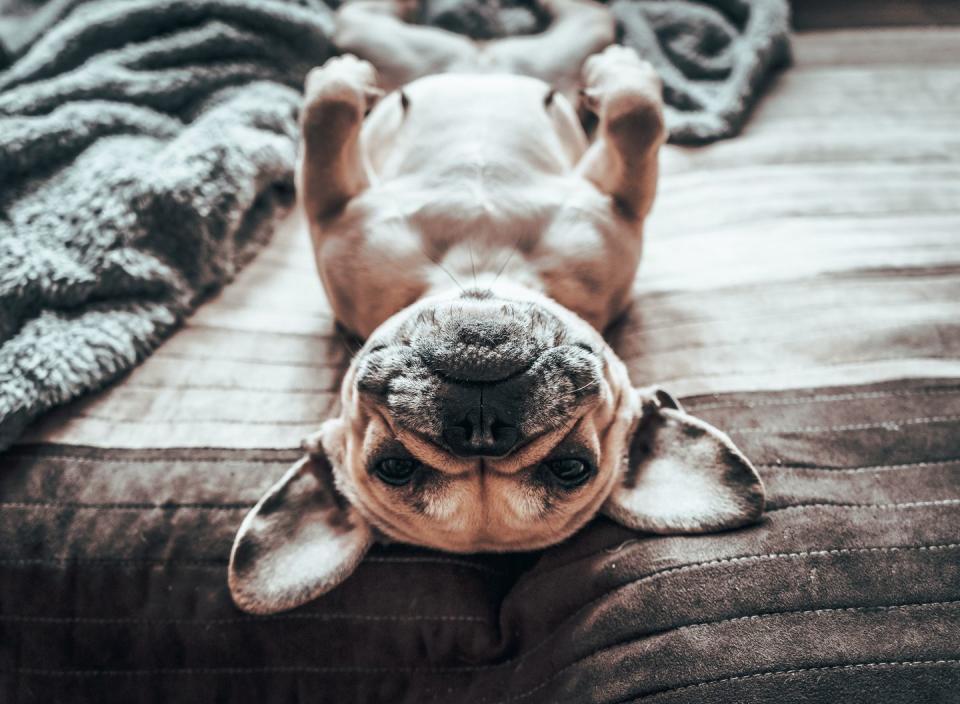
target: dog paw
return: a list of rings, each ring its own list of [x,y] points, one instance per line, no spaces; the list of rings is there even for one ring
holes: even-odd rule
[[[653,66],[642,58],[631,48],[620,45],[611,45],[601,52],[590,56],[583,65],[583,88],[581,92],[581,105],[593,113],[601,113],[610,102],[622,102],[624,96],[632,96],[635,100],[640,99],[654,106],[662,106],[662,90],[660,78]]]
[[[399,19],[409,23],[416,23],[420,18],[421,13],[420,0],[392,0],[392,7],[394,15]]]
[[[418,23],[421,13],[421,0],[347,0],[341,3],[337,11],[338,17],[349,19],[363,24],[365,14],[368,19],[370,14],[382,14],[391,16],[408,23]]]
[[[595,0],[538,0],[539,7],[555,21],[569,15],[574,15],[587,20],[594,16],[599,17],[611,18],[609,10],[606,6]]]
[[[610,81],[614,79],[627,78],[634,82],[638,81],[660,85],[659,77],[655,69],[648,61],[641,59],[634,49],[618,44],[612,44],[600,52],[588,57],[584,64],[583,71],[583,82],[586,87],[593,87]]]
[[[364,113],[370,109],[383,94],[382,90],[377,87],[377,71],[371,63],[350,54],[345,54],[330,59],[321,66],[311,70],[306,77],[305,86],[306,102],[308,106],[319,101],[332,100],[340,102],[355,102]]]

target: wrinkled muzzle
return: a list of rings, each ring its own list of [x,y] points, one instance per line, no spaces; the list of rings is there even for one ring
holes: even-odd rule
[[[564,426],[599,392],[603,377],[603,363],[600,355],[555,317],[535,304],[469,298],[440,304],[417,312],[395,332],[392,340],[373,346],[358,366],[358,389],[384,408],[398,426],[426,437],[456,455],[501,457],[541,434]]]

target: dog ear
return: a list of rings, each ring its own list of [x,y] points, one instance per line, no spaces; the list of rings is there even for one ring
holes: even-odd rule
[[[603,512],[626,527],[642,531],[665,534],[710,532],[734,528],[756,521],[763,511],[765,495],[761,479],[752,465],[725,434],[709,424],[686,413],[670,395],[659,389],[636,390],[643,411],[629,442],[629,453],[624,462],[624,476],[604,504]]]
[[[266,614],[291,609],[315,598],[337,586],[354,571],[373,541],[371,526],[335,491],[331,466],[323,454],[312,454],[296,462],[244,518],[233,545],[228,571],[230,593],[236,605],[247,613]]]

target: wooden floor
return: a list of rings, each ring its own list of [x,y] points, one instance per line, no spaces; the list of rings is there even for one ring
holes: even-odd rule
[[[894,29],[811,33],[796,37],[796,65],[777,80],[740,137],[702,148],[666,148],[661,192],[647,230],[647,245],[632,313],[610,336],[639,384],[658,382],[684,396],[734,391],[863,383],[893,378],[960,376],[960,29]],[[49,441],[122,447],[293,447],[332,410],[339,369],[349,355],[334,330],[301,223],[293,217],[280,228],[273,243],[218,298],[203,306],[177,335],[119,385],[46,416],[21,442]]]

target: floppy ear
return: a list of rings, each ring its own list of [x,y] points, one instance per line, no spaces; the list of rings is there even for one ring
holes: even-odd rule
[[[628,528],[655,533],[694,533],[718,531],[742,526],[758,519],[764,508],[764,489],[757,471],[725,434],[707,423],[686,413],[670,395],[660,389],[636,391],[642,403],[642,413],[630,442],[622,479],[603,506],[604,513]]]
[[[228,571],[230,593],[236,605],[244,611],[255,614],[268,614],[293,608],[313,599],[337,586],[352,573],[374,540],[369,524],[338,495],[333,485],[332,469],[324,455],[306,456],[291,467],[245,517],[233,544]]]

